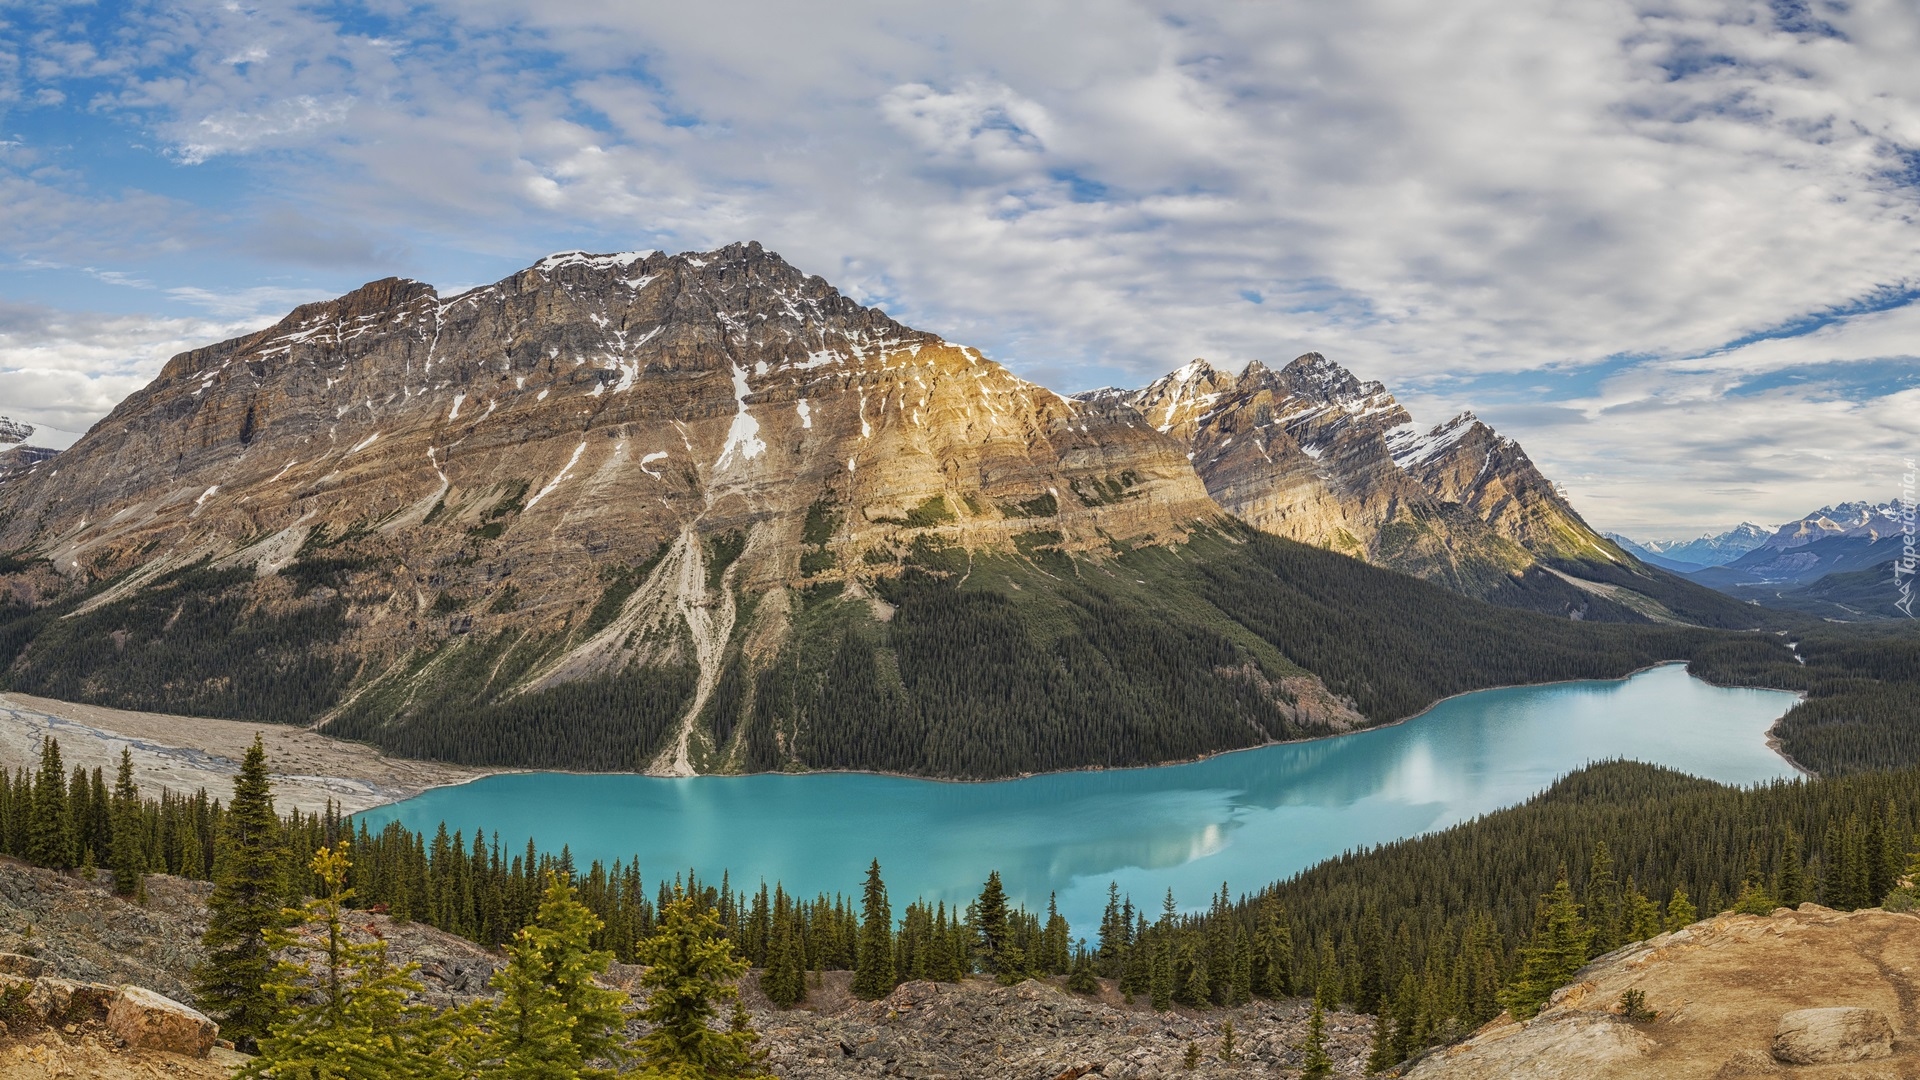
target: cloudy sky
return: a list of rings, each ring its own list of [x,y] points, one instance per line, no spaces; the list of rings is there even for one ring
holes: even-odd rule
[[[968,344],[1061,391],[1142,383],[1196,355],[1230,366],[1317,350],[1393,388],[1428,422],[1469,407],[1523,443],[1595,524],[1649,537],[1787,519],[1832,501],[1897,496],[1903,459],[1920,453],[1920,10],[1911,0],[1379,0],[1188,3],[649,2],[577,0],[284,4],[171,0],[164,3],[0,3],[0,412],[58,431],[81,432],[178,350],[270,323],[292,305],[396,273],[452,289],[499,279],[553,250],[702,249],[753,238],[902,320]]]

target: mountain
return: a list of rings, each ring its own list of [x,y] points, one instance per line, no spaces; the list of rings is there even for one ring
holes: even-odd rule
[[[1653,540],[1637,541],[1612,533],[1606,535],[1642,560],[1681,572],[1689,572],[1710,566],[1725,565],[1764,545],[1774,533],[1765,527],[1746,521],[1723,533],[1703,535],[1691,540]]]
[[[1629,554],[1644,563],[1678,574],[1688,574],[1706,568],[1706,564],[1686,562],[1668,557],[1621,534],[1609,532],[1603,535]]]
[[[1904,541],[1901,504],[1895,500],[1877,505],[1862,501],[1826,507],[1779,527],[1760,545],[1723,566],[1710,568],[1688,575],[1695,581],[1743,596],[1752,590],[1755,596],[1777,592],[1777,587],[1809,584],[1832,574],[1868,571],[1901,554]]]
[[[1875,505],[1862,500],[1822,508],[1796,521],[1781,526],[1755,550],[1789,551],[1825,540],[1839,538],[1877,540],[1901,534],[1903,506],[1897,500]]]
[[[25,442],[35,433],[35,427],[0,416],[0,487],[12,478],[23,474],[54,456],[57,452],[47,448],[29,445]]]
[[[1082,766],[1155,763],[1398,718],[1475,686],[1618,673],[1693,649],[1698,633],[1505,613],[1340,556],[1253,533],[1221,510],[1178,442],[1126,402],[1065,399],[962,347],[858,304],[752,243],[697,254],[553,255],[500,282],[446,298],[424,283],[391,278],[295,311],[272,328],[179,355],[58,458],[0,486],[0,686],[52,697],[158,711],[308,723],[403,754],[485,764],[687,772],[834,767],[979,777]],[[1515,448],[1468,420],[1423,437],[1395,436],[1405,464],[1384,451],[1386,428],[1296,417],[1309,446],[1377,476],[1451,528],[1481,528],[1509,556],[1587,536]],[[1634,622],[1686,607],[1600,582],[1576,587],[1534,570],[1572,614]],[[1301,388],[1345,401],[1349,382],[1321,366],[1299,372]],[[1716,598],[1727,610],[1691,621],[1753,624],[1752,608]],[[1456,445],[1499,466],[1483,478],[1447,451]],[[1356,526],[1383,500],[1354,495]]]
[[[1504,605],[1592,619],[1647,619],[1741,626],[1753,617],[1679,577],[1647,566],[1590,528],[1519,446],[1467,412],[1431,429],[1418,425],[1380,382],[1364,381],[1319,353],[1307,353],[1277,371],[1255,361],[1236,375],[1198,359],[1139,390],[1105,388],[1078,396],[1089,403],[1131,406],[1157,430],[1183,443],[1210,495],[1228,512],[1265,532],[1366,560]]]

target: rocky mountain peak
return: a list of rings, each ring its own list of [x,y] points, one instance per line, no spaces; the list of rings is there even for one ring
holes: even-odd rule
[[[1300,392],[1328,401],[1343,401],[1365,396],[1385,388],[1377,383],[1364,384],[1345,368],[1317,352],[1308,352],[1296,358],[1282,369],[1279,376]]]
[[[1617,550],[1592,532],[1518,447],[1467,411],[1431,429],[1419,426],[1381,382],[1361,379],[1319,352],[1306,352],[1278,370],[1253,362],[1235,377],[1196,360],[1130,395],[1102,392],[1103,398],[1123,400],[1140,411],[1155,428],[1187,443],[1196,469],[1216,502],[1261,529],[1459,584],[1469,577],[1495,583],[1541,556],[1618,559]]]
[[[4,416],[0,416],[0,444],[15,444],[25,442],[33,433],[35,429],[30,425],[12,420]]]
[[[392,277],[296,310],[265,330],[180,355],[62,456],[57,485],[43,470],[0,481],[0,551],[33,547],[68,576],[123,575],[103,605],[194,565],[253,572],[252,603],[294,611],[316,594],[348,597],[354,614],[335,647],[343,663],[370,673],[469,633],[530,635],[550,652],[514,677],[543,688],[663,663],[697,669],[696,716],[740,647],[735,629],[769,648],[786,637],[789,590],[819,586],[865,597],[916,548],[1075,551],[1171,542],[1220,515],[1178,447],[1126,408],[1087,408],[1019,378],[975,350],[905,326],[750,242],[698,254],[558,252],[498,282],[446,297],[425,283]],[[647,584],[582,634],[608,585],[644,565]],[[655,767],[689,772],[688,724]],[[349,541],[352,555],[317,555]],[[315,558],[335,568],[312,580]]]
[[[1874,540],[1901,533],[1902,506],[1897,500],[1876,504],[1862,499],[1824,507],[1798,520],[1787,523],[1772,531],[1760,548],[1769,549],[1789,549],[1801,547],[1826,539],[1839,538]]]

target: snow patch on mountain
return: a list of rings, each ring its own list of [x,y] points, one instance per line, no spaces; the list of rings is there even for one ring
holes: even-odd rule
[[[1410,421],[1389,430],[1386,435],[1389,451],[1395,465],[1403,469],[1428,461],[1457,443],[1471,432],[1478,420],[1474,413],[1467,411],[1423,433],[1416,423]]]
[[[733,368],[734,394],[738,407],[721,454],[715,464],[715,471],[725,470],[738,452],[742,460],[751,460],[766,450],[766,445],[759,437],[759,422],[750,414],[746,398],[751,393],[746,369],[736,364]]]

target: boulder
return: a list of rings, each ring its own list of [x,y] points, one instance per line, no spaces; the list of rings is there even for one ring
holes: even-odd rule
[[[68,1001],[62,1017],[69,1022],[82,1022],[104,1020],[119,991],[116,987],[95,983],[67,983]]]
[[[31,979],[44,975],[50,970],[48,962],[42,959],[16,953],[0,952],[0,974],[19,976]]]
[[[45,1018],[38,1010],[32,996],[35,984],[30,978],[0,972],[0,1021],[44,1023]]]
[[[35,980],[26,1002],[43,1024],[58,1024],[65,1016],[72,994],[74,984],[62,979],[44,977]]]
[[[1800,1010],[1783,1014],[1777,1025],[1772,1047],[1773,1056],[1780,1061],[1796,1064],[1844,1063],[1892,1056],[1893,1030],[1888,1018],[1878,1010],[1854,1007],[1829,1007]]]
[[[165,1051],[196,1057],[205,1057],[213,1045],[219,1029],[212,1020],[195,1010],[156,993],[135,986],[123,986],[108,1009],[107,1026],[110,1033],[132,1047]]]

